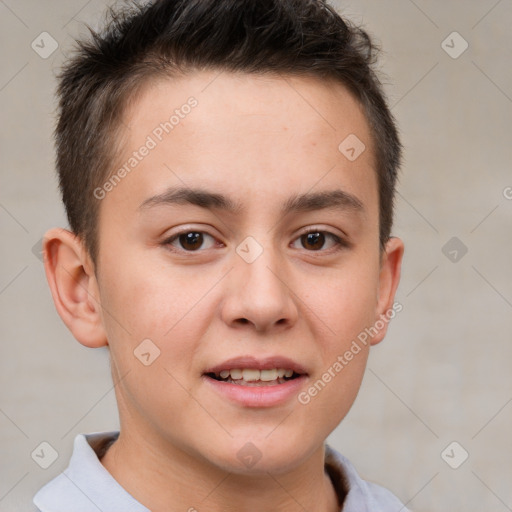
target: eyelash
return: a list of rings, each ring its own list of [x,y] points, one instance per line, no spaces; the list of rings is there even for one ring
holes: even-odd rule
[[[344,239],[328,231],[314,228],[311,228],[298,235],[298,237],[294,239],[294,242],[309,234],[314,234],[318,233],[326,235],[326,238],[329,237],[335,242],[333,248],[325,250],[321,249],[317,251],[304,249],[312,254],[319,253],[329,253],[336,252],[351,247],[350,243]],[[180,236],[191,233],[206,235],[214,239],[215,237],[206,232],[198,230],[186,229],[173,235],[164,241],[162,245],[168,247],[172,247],[170,250],[174,252],[193,253],[204,252],[201,249],[193,251],[184,249],[178,249],[171,245],[173,242],[179,239]]]
[[[314,251],[315,250],[307,251],[314,254],[317,253],[326,253],[328,254],[349,248],[350,246],[349,242],[343,238],[331,232],[322,229],[310,228],[300,234],[294,241],[294,242],[309,234],[322,234],[326,236],[326,238],[330,238],[334,241],[334,245],[331,249]]]

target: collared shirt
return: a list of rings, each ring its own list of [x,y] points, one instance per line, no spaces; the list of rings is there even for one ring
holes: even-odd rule
[[[147,508],[134,499],[113,477],[101,463],[100,459],[112,443],[117,439],[119,431],[76,435],[73,451],[68,467],[60,474],[39,490],[33,500],[38,510],[43,512],[151,512]],[[340,512],[408,512],[399,500],[388,490],[378,485],[361,479],[348,459],[326,444],[325,468],[331,479],[340,501],[344,501]]]

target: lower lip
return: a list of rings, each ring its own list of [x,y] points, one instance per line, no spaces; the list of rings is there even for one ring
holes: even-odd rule
[[[247,386],[240,384],[235,384],[227,382],[219,381],[205,375],[203,378],[215,391],[233,402],[246,407],[270,407],[282,405],[297,395],[307,378],[306,376],[301,376],[281,384],[275,385]]]

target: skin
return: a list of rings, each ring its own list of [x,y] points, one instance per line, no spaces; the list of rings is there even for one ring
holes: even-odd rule
[[[175,80],[152,81],[126,110],[120,167],[172,111],[194,96],[199,104],[101,202],[99,228],[99,256],[96,269],[78,237],[63,229],[52,229],[45,235],[45,268],[58,313],[79,342],[89,347],[109,345],[122,433],[101,461],[119,483],[150,510],[246,511],[265,510],[333,512],[339,508],[333,487],[324,469],[324,441],[352,406],[363,378],[370,343],[306,406],[295,397],[276,407],[244,407],[217,394],[201,375],[209,367],[240,355],[284,355],[303,365],[309,374],[301,390],[306,390],[341,356],[364,329],[371,326],[392,307],[399,278],[404,243],[391,237],[382,255],[379,250],[378,189],[369,127],[361,108],[344,86],[306,77],[269,77],[201,71]],[[141,209],[142,202],[180,185],[223,194],[242,206],[238,213],[188,204],[161,204]],[[340,190],[357,197],[363,208],[326,208],[281,215],[282,205],[293,195]],[[350,133],[365,143],[367,149],[352,163],[337,148]],[[253,263],[246,263],[235,250],[247,236],[255,238],[264,251]],[[143,339],[150,339],[160,350],[160,357],[146,367],[133,354]],[[261,452],[261,459],[251,469],[242,464],[236,453],[249,441]],[[183,247],[178,239],[165,243],[171,236],[185,230],[204,233],[203,244]],[[313,248],[301,235],[308,231],[326,234]],[[338,247],[328,232],[343,238],[349,245]],[[387,324],[370,342],[374,345],[384,338]]]

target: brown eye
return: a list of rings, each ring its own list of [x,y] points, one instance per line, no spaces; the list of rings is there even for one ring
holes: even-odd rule
[[[312,231],[301,234],[294,242],[293,246],[300,249],[301,248],[316,252],[331,252],[332,249],[341,249],[349,246],[347,242],[343,239],[334,234],[327,231]],[[299,242],[300,246],[295,245]]]
[[[187,250],[195,250],[200,248],[203,242],[203,237],[202,233],[194,232],[190,232],[185,234],[181,234],[178,239],[182,247]]]
[[[325,237],[323,233],[319,232],[312,232],[301,236],[301,241],[304,248],[310,249],[315,251],[320,250],[323,246],[325,242]]]
[[[211,235],[203,232],[190,231],[186,231],[177,234],[168,239],[164,244],[172,246],[174,249],[189,252],[197,252],[201,249],[207,249],[213,247],[215,240]]]

